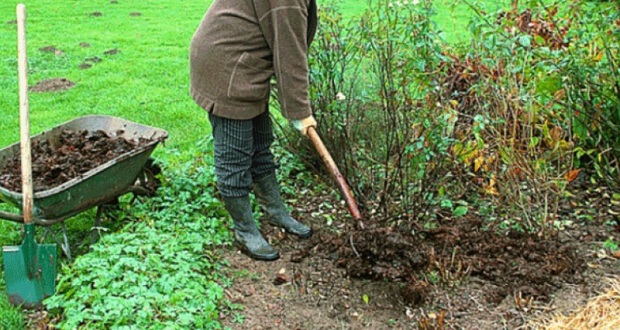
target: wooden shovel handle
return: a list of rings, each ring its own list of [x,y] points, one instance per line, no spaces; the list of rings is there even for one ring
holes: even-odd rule
[[[361,215],[351,192],[345,180],[331,156],[324,145],[315,128],[316,127],[309,127],[307,132],[308,136],[313,143],[335,181],[336,181],[349,207],[350,212],[356,220],[361,219]]]
[[[20,117],[20,145],[21,159],[22,181],[22,199],[24,223],[28,224],[33,222],[32,216],[33,212],[33,189],[32,185],[31,152],[29,118],[28,86],[27,69],[28,71],[27,59],[26,36],[26,9],[24,4],[18,4],[16,8],[17,16],[18,42],[18,59],[19,81]]]

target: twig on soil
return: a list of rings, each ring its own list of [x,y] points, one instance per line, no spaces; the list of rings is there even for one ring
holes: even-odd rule
[[[447,293],[445,294],[448,308],[448,311],[450,315],[450,319],[454,319],[453,310],[453,308],[451,302],[450,296]]]
[[[480,304],[480,303],[476,298],[471,295],[470,294],[469,298],[476,303],[478,310],[481,311],[488,310],[483,306],[485,305]]]
[[[233,296],[232,295],[227,289],[224,289],[224,291],[230,300],[231,299],[232,299]]]
[[[350,243],[354,252],[358,258],[359,256],[360,258],[360,255],[356,249],[356,248],[353,242],[353,238],[351,234],[350,236]]]

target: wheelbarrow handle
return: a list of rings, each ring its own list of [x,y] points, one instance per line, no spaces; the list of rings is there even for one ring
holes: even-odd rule
[[[326,148],[317,132],[315,127],[312,126],[308,128],[307,133],[324,162],[330,173],[336,182],[348,205],[351,213],[356,220],[362,219],[360,212],[351,192],[344,178],[340,172],[336,164]]]
[[[27,69],[28,71],[27,59],[26,36],[26,10],[24,4],[18,4],[16,8],[17,16],[18,42],[18,60],[19,82],[20,120],[20,144],[21,160],[22,182],[22,198],[24,223],[28,224],[32,222],[33,206],[33,189],[32,184],[31,151],[29,117],[28,86]]]

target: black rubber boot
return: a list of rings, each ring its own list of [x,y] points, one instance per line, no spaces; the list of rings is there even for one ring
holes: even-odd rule
[[[244,197],[234,198],[223,197],[226,209],[234,221],[236,242],[242,250],[254,259],[270,261],[277,260],[280,256],[269,244],[260,233],[254,221],[249,196]]]
[[[254,191],[259,204],[268,217],[271,224],[282,227],[289,232],[302,238],[309,238],[312,234],[312,230],[310,227],[300,223],[291,217],[289,213],[286,209],[282,201],[276,176],[273,174],[265,177],[253,183]]]

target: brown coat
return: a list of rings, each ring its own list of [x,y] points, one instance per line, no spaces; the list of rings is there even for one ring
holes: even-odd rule
[[[190,50],[191,95],[199,106],[215,115],[232,119],[250,119],[264,112],[269,98],[270,90],[270,78],[275,75],[277,81],[282,114],[288,120],[305,118],[312,114],[308,96],[308,69],[307,56],[308,48],[316,32],[317,24],[316,0],[215,0],[209,9],[192,39]]]

